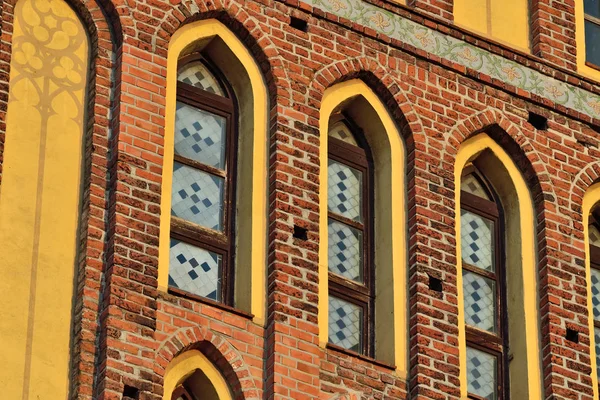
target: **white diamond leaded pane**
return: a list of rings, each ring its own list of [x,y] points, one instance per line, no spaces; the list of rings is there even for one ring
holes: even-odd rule
[[[328,165],[328,209],[334,213],[339,214],[356,221],[362,221],[361,199],[362,191],[362,175],[360,171],[335,161],[329,160]]]
[[[187,64],[178,72],[178,80],[198,88],[224,97],[225,95],[217,80],[201,61],[195,61]]]
[[[199,109],[185,104],[181,102],[177,102],[174,145],[176,154],[222,170],[225,168],[225,150],[226,142],[225,138],[226,122],[225,118]]]
[[[597,227],[593,225],[589,225],[589,240],[590,244],[600,247],[600,232]]]
[[[171,238],[170,248],[169,285],[199,296],[206,297],[220,302],[221,270],[222,259],[220,255],[211,252]]]
[[[489,200],[491,200],[488,195],[485,189],[473,174],[470,174],[461,178],[461,190],[465,191],[476,196]]]
[[[354,304],[329,295],[329,324],[329,342],[347,349],[359,352],[362,350],[362,337],[363,315],[362,308]]]
[[[479,396],[486,399],[493,400],[497,399],[496,392],[497,385],[496,378],[497,369],[496,364],[497,361],[495,357],[479,350],[467,347],[467,374],[468,392]]]
[[[600,378],[600,328],[594,327],[594,339],[596,358],[596,371],[599,378]]]
[[[217,230],[222,231],[223,211],[223,190],[224,182],[223,178],[217,177],[177,162],[175,162],[174,167],[172,187],[172,195],[171,214],[178,217],[202,226]]]
[[[496,294],[494,281],[468,271],[463,270],[463,285],[464,299],[465,321],[467,325],[491,332],[496,332],[496,316],[495,303]]]
[[[358,146],[358,145],[353,135],[350,130],[344,122],[340,121],[331,126],[328,133],[329,136],[339,139],[354,146]]]
[[[594,319],[600,321],[600,271],[594,268],[591,268],[591,285],[592,297],[593,315]]]
[[[461,210],[461,241],[462,257],[463,261],[480,268],[490,271],[494,271],[493,242],[493,222],[487,219],[465,210]]]
[[[328,219],[328,270],[349,279],[361,282],[363,281],[362,272],[362,232],[345,224]]]

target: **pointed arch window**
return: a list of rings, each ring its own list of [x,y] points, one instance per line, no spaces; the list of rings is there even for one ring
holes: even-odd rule
[[[466,167],[461,184],[461,240],[463,289],[467,347],[467,381],[469,398],[497,400],[504,399],[503,387],[508,376],[508,335],[507,310],[505,288],[505,272],[503,252],[503,225],[501,208],[496,195],[473,165]]]
[[[372,222],[371,216],[372,195],[371,182],[373,181],[371,163],[368,147],[360,134],[360,130],[349,118],[340,115],[332,117],[328,134],[328,223],[329,329],[328,341],[332,345],[363,354],[371,355],[373,351],[373,287],[374,279],[372,267]]]
[[[199,54],[193,54],[179,60],[175,123],[174,162],[172,181],[170,239],[169,290],[231,305],[233,301],[233,224],[235,205],[235,168],[237,144],[235,100],[231,88],[210,63]]]
[[[590,276],[591,284],[592,306],[592,314],[594,326],[594,341],[596,357],[596,373],[600,378],[600,207],[596,206],[592,211],[590,215],[588,230],[590,262]]]

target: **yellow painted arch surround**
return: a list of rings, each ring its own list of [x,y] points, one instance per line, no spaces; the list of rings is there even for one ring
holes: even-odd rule
[[[537,288],[537,274],[535,250],[536,246],[535,221],[533,212],[534,208],[527,184],[516,166],[508,154],[492,139],[485,132],[467,140],[461,145],[455,161],[455,185],[457,189],[455,195],[456,215],[460,217],[460,195],[461,175],[465,165],[483,151],[487,149],[493,153],[506,169],[514,185],[518,198],[520,220],[521,244],[521,259],[523,287],[523,305],[525,313],[529,317],[525,319],[524,336],[527,352],[527,390],[529,394],[528,398],[532,400],[543,399],[541,375],[540,354],[540,335]],[[460,382],[461,386],[461,397],[467,399],[466,347],[465,324],[462,273],[462,264],[461,247],[457,245],[457,282],[459,317]],[[456,223],[456,242],[460,244],[461,232],[460,223]],[[536,288],[536,290],[527,290],[527,288]]]
[[[219,400],[233,400],[228,384],[221,374],[213,364],[198,350],[189,350],[179,355],[172,360],[168,366],[165,372],[163,388],[163,400],[171,400],[171,396],[175,388],[197,369],[201,370],[206,376],[212,385],[218,395]]]
[[[362,80],[354,79],[333,86],[327,89],[323,96],[320,113],[320,160],[327,160],[328,148],[327,143],[329,120],[335,109],[343,103],[357,97],[363,97],[378,115],[388,140],[390,158],[389,162],[390,186],[381,189],[391,191],[391,202],[393,209],[391,213],[392,230],[383,234],[391,236],[393,295],[388,301],[392,304],[393,324],[393,342],[382,350],[393,354],[391,362],[395,364],[399,376],[406,377],[408,369],[407,323],[406,254],[406,221],[405,161],[405,151],[400,133],[384,105],[374,92]],[[320,190],[320,206],[319,287],[319,300],[318,314],[320,346],[325,347],[328,341],[328,255],[327,190]],[[321,188],[327,188],[328,175],[326,165],[322,162],[320,172]],[[376,348],[376,358],[380,358],[378,350]]]
[[[267,168],[266,149],[268,126],[267,110],[268,102],[267,90],[260,69],[246,47],[228,28],[217,20],[212,19],[193,22],[181,27],[173,36],[169,44],[167,64],[167,80],[164,151],[160,230],[158,290],[167,291],[168,283],[171,193],[173,166],[177,76],[177,63],[182,51],[194,43],[209,40],[215,37],[220,38],[242,65],[248,75],[251,85],[251,92],[253,103],[253,135],[251,146],[253,161],[253,168],[239,171],[238,181],[251,180],[252,194],[250,215],[238,215],[238,224],[251,224],[251,238],[242,238],[251,241],[250,272],[250,282],[246,284],[250,291],[250,304],[239,307],[254,314],[254,323],[263,325],[265,320],[266,304],[265,292],[266,274]]]
[[[592,371],[591,375],[592,381],[593,394],[594,399],[599,399],[598,386],[598,377],[596,372],[598,367],[596,360],[595,342],[594,337],[594,323],[592,298],[591,277],[590,251],[588,223],[589,225],[589,216],[592,209],[600,200],[600,183],[595,183],[586,192],[583,199],[582,210],[584,232],[585,254],[586,281],[587,283],[587,305],[589,312],[588,322],[590,335],[590,354]]]

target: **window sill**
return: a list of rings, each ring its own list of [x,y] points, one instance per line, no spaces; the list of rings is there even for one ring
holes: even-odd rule
[[[381,367],[391,370],[395,370],[398,368],[394,365],[392,365],[361,354],[344,348],[327,342],[326,348],[333,351],[345,354],[346,355],[357,358],[363,361],[374,364]]]
[[[172,295],[190,300],[214,307],[222,310],[239,316],[251,320],[254,318],[254,315],[252,314],[236,308],[213,300],[184,291],[180,289],[169,287],[167,292]]]

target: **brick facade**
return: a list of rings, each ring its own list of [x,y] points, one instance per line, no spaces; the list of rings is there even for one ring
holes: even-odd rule
[[[69,0],[89,29],[92,45],[84,209],[74,325],[72,399],[121,399],[125,385],[139,389],[139,399],[161,399],[164,371],[172,358],[187,348],[198,348],[220,369],[238,399],[294,398],[459,399],[459,391],[455,216],[453,171],[455,157],[462,141],[484,130],[510,154],[530,186],[537,218],[537,246],[542,337],[543,383],[546,399],[592,399],[592,388],[581,203],[586,189],[600,178],[598,119],[434,55],[298,0],[170,0]],[[164,293],[157,290],[159,225],[165,103],[166,60],[168,41],[179,26],[196,19],[218,18],[244,42],[262,69],[270,97],[267,322],[263,328],[238,313]],[[317,317],[318,293],[318,229],[319,117],[320,104],[325,88],[352,78],[362,78],[386,104],[404,136],[407,153],[409,342],[406,346],[410,362],[407,380],[400,379],[389,366],[319,346]],[[372,2],[442,33],[457,37],[587,91],[600,93],[595,83],[562,68],[574,69],[575,57],[573,5],[567,2],[534,1],[532,27],[534,56],[524,55],[451,26],[452,1],[416,1],[408,6]],[[4,137],[14,0],[2,1],[2,41],[0,59],[0,169]],[[548,118],[548,130],[540,131],[527,122],[530,110]],[[443,280],[443,294],[428,289],[428,274]],[[307,33],[289,26],[290,15],[308,21]],[[294,224],[308,228],[308,241],[292,238]],[[580,332],[578,345],[564,339],[567,327]]]

